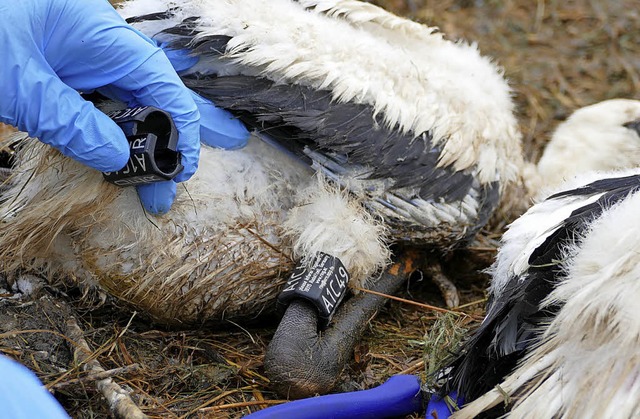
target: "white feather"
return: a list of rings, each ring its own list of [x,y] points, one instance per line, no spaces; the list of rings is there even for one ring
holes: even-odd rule
[[[292,236],[294,244],[294,255],[304,263],[319,252],[325,252],[338,257],[345,265],[358,287],[362,286],[365,279],[372,275],[386,264],[390,255],[384,241],[385,234],[383,225],[366,212],[362,205],[347,194],[325,183],[320,177],[318,181],[299,193],[298,203],[290,212],[284,225],[288,234]]]
[[[640,101],[625,99],[612,99],[578,109],[564,122],[558,126],[538,163],[539,183],[532,187],[539,196],[545,196],[550,189],[556,188],[565,181],[570,181],[573,177],[592,171],[609,171],[636,167],[640,166],[640,138],[638,132],[623,126],[624,123],[640,120]]]
[[[522,151],[509,88],[500,71],[490,60],[481,56],[475,46],[447,41],[431,28],[400,18],[372,5],[359,2],[268,0],[192,0],[182,2],[172,24],[191,16],[199,16],[197,29],[203,34],[224,34],[232,37],[226,56],[231,65],[222,72],[228,74],[241,70],[232,63],[261,69],[261,74],[273,80],[331,90],[336,100],[368,104],[384,115],[387,125],[418,134],[430,130],[437,141],[446,141],[440,166],[452,165],[456,170],[475,169],[481,183],[514,181],[522,163]],[[126,2],[120,11],[124,17],[166,10],[170,1],[135,0]],[[168,25],[151,22],[138,27],[151,36]],[[204,62],[193,68],[194,72],[206,70],[210,63]]]
[[[566,249],[563,268],[568,274],[560,285],[547,297],[542,306],[561,304],[562,308],[545,330],[542,340],[531,349],[522,364],[499,385],[502,390],[513,397],[515,404],[509,415],[510,418],[599,418],[603,417],[634,418],[640,416],[640,318],[636,307],[640,297],[640,226],[638,222],[640,194],[636,192],[617,205],[609,209],[591,223],[581,242]],[[454,418],[470,418],[503,401],[501,391],[492,390],[457,413]],[[621,176],[639,174],[639,170],[620,172]]]

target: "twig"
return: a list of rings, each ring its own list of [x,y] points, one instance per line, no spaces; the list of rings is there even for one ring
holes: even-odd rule
[[[109,377],[96,382],[96,388],[101,392],[108,402],[111,411],[115,417],[125,419],[146,419],[148,418],[138,407],[130,397],[128,392],[114,382],[112,378]],[[74,318],[69,318],[66,323],[66,334],[79,345],[74,352],[74,358],[77,364],[82,365],[83,371],[90,371],[97,374],[106,372],[98,361],[89,356],[92,352],[87,342],[83,336],[84,334]]]
[[[357,287],[356,289],[363,292],[386,297],[390,299],[409,304],[417,306],[423,308],[435,311],[445,313],[449,313],[458,316],[469,316],[465,313],[447,309],[418,302],[386,294],[380,293],[370,290],[362,288]]]
[[[457,307],[455,308],[458,310],[472,306],[478,304],[484,303],[489,299],[485,297],[485,298],[480,299],[464,304]]]
[[[216,406],[199,409],[198,412],[203,412],[216,410],[220,410],[245,407],[259,405],[273,405],[282,404],[287,402],[290,400],[256,400],[254,401],[249,401],[233,403]]]
[[[400,370],[400,365],[392,359],[389,355],[383,354],[373,353],[369,353],[368,355],[376,359],[381,359],[392,365],[396,370]]]
[[[89,382],[101,380],[112,377],[127,374],[136,371],[141,367],[136,363],[128,366],[117,368],[101,372],[90,373],[84,376],[57,383],[50,388],[56,390],[67,386],[79,383]]]
[[[180,419],[184,419],[191,416],[195,412],[204,410],[210,405],[232,394],[245,390],[251,389],[251,386],[242,388],[225,391],[203,403],[197,407],[191,410],[186,414],[180,417]]]
[[[138,312],[134,311],[129,319],[128,323],[127,324],[124,328],[118,335],[111,346],[107,355],[108,356],[110,356],[112,352],[117,345],[118,340],[124,335],[130,326],[134,318],[137,314],[137,313]]]
[[[423,367],[425,364],[424,360],[420,360],[411,365],[407,368],[399,372],[398,374],[402,374],[402,375],[406,374],[410,374]]]

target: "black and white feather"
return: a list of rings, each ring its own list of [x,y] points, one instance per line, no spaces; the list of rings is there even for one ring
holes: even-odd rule
[[[592,232],[593,224],[620,203],[633,197],[640,188],[640,170],[634,170],[628,176],[600,178],[583,186],[555,194],[533,207],[512,224],[503,238],[503,245],[492,269],[491,299],[488,305],[486,316],[480,327],[466,345],[464,351],[455,364],[452,385],[471,400],[490,390],[512,371],[527,352],[539,342],[546,325],[556,317],[561,306],[547,297],[564,281],[577,281],[581,279],[567,277],[584,241]]]
[[[234,113],[251,126],[297,154],[338,185],[366,198],[365,205],[374,213],[383,216],[394,237],[448,247],[473,236],[497,206],[501,190],[516,178],[523,159],[509,90],[499,70],[473,46],[447,41],[434,29],[395,16],[370,4],[357,1],[245,1],[186,1],[179,4],[158,0],[138,0],[125,3],[120,12],[139,30],[176,49],[188,50],[201,61],[182,75],[185,85]]]
[[[471,404],[453,416],[457,418],[472,418],[493,407],[486,416],[505,414],[500,403],[507,397],[512,397],[511,417],[613,417],[630,418],[640,413],[640,348],[640,323],[634,307],[640,295],[640,256],[639,249],[640,169],[606,174],[596,173],[581,176],[564,185],[567,189],[554,194],[532,208],[512,224],[503,238],[503,245],[492,268],[491,296],[485,319],[449,367],[447,389],[460,391]]]

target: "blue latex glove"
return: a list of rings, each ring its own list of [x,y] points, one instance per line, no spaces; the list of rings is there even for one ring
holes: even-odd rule
[[[201,115],[201,124],[200,128],[201,142],[212,147],[227,149],[239,149],[243,147],[248,143],[249,133],[244,125],[238,121],[228,112],[215,106],[212,102],[192,92],[193,97],[197,105]],[[163,41],[154,38],[160,48],[162,48],[176,71],[180,74],[190,69],[199,62],[199,58],[190,54],[188,50],[176,49],[169,48],[169,41]],[[224,120],[226,123],[219,123]]]
[[[43,386],[36,376],[24,366],[4,356],[0,356],[0,419],[30,419],[34,418],[49,419],[68,419],[69,417],[57,401]]]
[[[451,403],[455,403],[458,409],[460,407],[465,403],[463,397],[457,395],[457,392],[453,391],[448,395],[449,401],[436,394],[432,395],[427,406],[425,418],[430,419],[436,418],[439,419],[447,419],[453,414],[454,410],[450,404]]]
[[[199,112],[189,90],[185,88],[165,55],[155,43],[126,24],[106,0],[23,0],[0,3],[0,12],[3,22],[0,28],[0,121],[13,125],[59,150],[64,154],[100,171],[114,171],[123,168],[129,156],[129,148],[123,133],[112,121],[90,103],[83,100],[77,92],[97,90],[109,97],[125,101],[129,106],[152,105],[171,113],[179,133],[178,149],[182,154],[183,172],[176,177],[177,182],[188,180],[197,169],[199,156]],[[162,214],[169,210],[175,196],[176,186],[172,180],[138,187],[138,192],[145,208],[153,214]],[[235,125],[240,123],[228,116],[214,122]]]

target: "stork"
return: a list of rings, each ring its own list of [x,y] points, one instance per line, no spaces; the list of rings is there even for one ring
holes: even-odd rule
[[[502,245],[491,269],[490,297],[484,321],[442,371],[445,377],[444,393],[456,390],[470,404],[451,416],[457,418],[494,417],[509,413],[509,417],[612,417],[631,418],[640,414],[640,353],[637,348],[640,337],[640,326],[634,303],[640,295],[637,210],[640,206],[640,159],[640,102],[619,99],[604,102],[576,111],[555,133],[538,165],[540,178],[547,179],[547,198],[532,207],[512,224],[502,238]],[[569,147],[580,150],[579,158],[567,160],[571,153]]]
[[[176,3],[168,0],[130,0],[119,11],[135,27],[169,49],[187,51],[195,63],[179,72],[186,86],[233,113],[256,132],[245,149],[223,150],[203,146],[198,173],[180,189],[170,214],[151,219],[142,211],[134,191],[104,183],[101,176],[33,140],[24,140],[15,156],[14,174],[0,204],[0,254],[5,272],[29,269],[95,286],[163,323],[180,325],[252,317],[274,310],[276,297],[296,264],[306,270],[320,253],[338,259],[348,274],[350,289],[374,287],[389,262],[393,243],[409,243],[435,251],[431,267],[438,277],[437,256],[472,240],[497,207],[501,193],[517,180],[524,160],[511,95],[501,70],[472,45],[446,40],[438,30],[393,15],[373,5],[359,1],[227,0],[193,0]],[[327,391],[325,387],[304,391]]]

